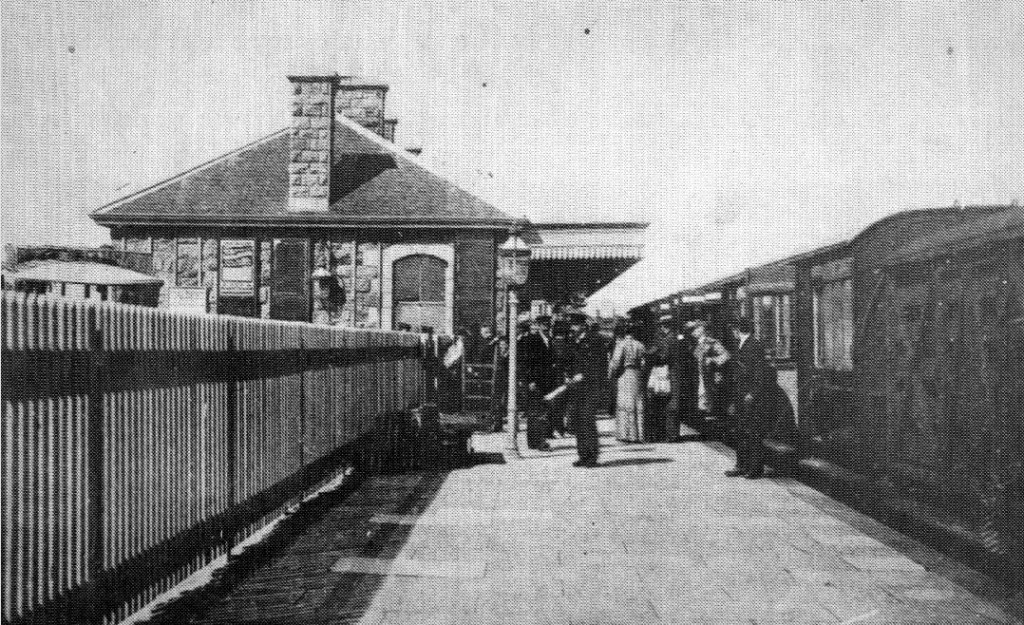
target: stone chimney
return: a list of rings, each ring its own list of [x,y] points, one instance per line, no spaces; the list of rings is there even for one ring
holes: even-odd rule
[[[329,207],[330,180],[333,134],[333,112],[339,79],[337,75],[288,76],[293,88],[292,126],[290,139],[288,212],[326,212]]]
[[[395,140],[396,127],[398,122],[398,120],[394,118],[389,118],[384,120],[384,132],[382,135],[385,139],[393,143]]]
[[[388,84],[363,80],[349,76],[339,77],[337,85],[338,91],[335,100],[334,109],[336,113],[352,120],[382,137],[387,139],[389,130],[385,115],[385,97],[388,90]]]

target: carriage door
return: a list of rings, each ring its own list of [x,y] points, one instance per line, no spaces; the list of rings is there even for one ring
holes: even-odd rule
[[[445,299],[447,262],[437,257],[426,254],[414,254],[395,260],[393,267],[393,316],[392,327],[397,328],[406,326],[417,331],[429,328],[436,333],[444,332],[447,327],[446,321],[447,303]]]
[[[889,343],[892,391],[890,396],[891,406],[897,420],[897,443],[889,462],[901,467],[902,472],[928,483],[934,483],[942,472],[946,462],[946,427],[939,410],[938,384],[935,378],[934,311],[931,280],[914,270],[908,275],[897,276],[893,296],[894,309]]]
[[[1010,391],[1005,373],[1014,366],[1009,359],[1010,350],[1008,329],[1010,308],[1008,297],[1008,258],[995,256],[980,258],[967,265],[964,275],[964,335],[959,356],[962,363],[960,377],[955,382],[965,395],[958,416],[959,451],[955,456],[964,464],[969,475],[978,476],[996,475],[1005,458],[1013,455],[1008,446],[1014,429],[1020,427],[1016,418],[1010,418],[1005,401]]]

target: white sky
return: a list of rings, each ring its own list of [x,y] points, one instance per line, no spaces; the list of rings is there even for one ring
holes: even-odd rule
[[[4,242],[102,243],[108,236],[85,216],[97,206],[287,125],[287,74],[326,69],[388,81],[388,113],[399,118],[398,142],[423,145],[425,159],[509,214],[540,220],[649,220],[648,258],[593,299],[627,306],[749,266],[846,237],[885,214],[914,207],[1007,202],[1024,194],[1024,2],[906,3],[462,2],[306,1],[96,2],[5,0],[2,7],[2,221]]]

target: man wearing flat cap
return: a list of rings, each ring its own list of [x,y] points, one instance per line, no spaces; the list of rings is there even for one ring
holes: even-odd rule
[[[602,395],[602,386],[607,383],[607,350],[604,340],[590,328],[586,315],[574,311],[567,315],[572,334],[569,347],[565,378],[568,383],[566,417],[575,432],[579,459],[573,466],[596,467],[599,451],[599,439],[596,421],[596,416]]]

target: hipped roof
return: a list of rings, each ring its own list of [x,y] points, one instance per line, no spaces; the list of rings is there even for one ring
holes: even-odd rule
[[[508,229],[515,220],[431,170],[416,157],[342,116],[336,117],[330,205],[328,212],[288,212],[288,187],[289,129],[284,129],[153,186],[116,201],[92,213],[92,219],[104,226],[139,224],[187,224],[239,226],[249,225],[394,227],[399,226],[436,227],[458,226]]]

